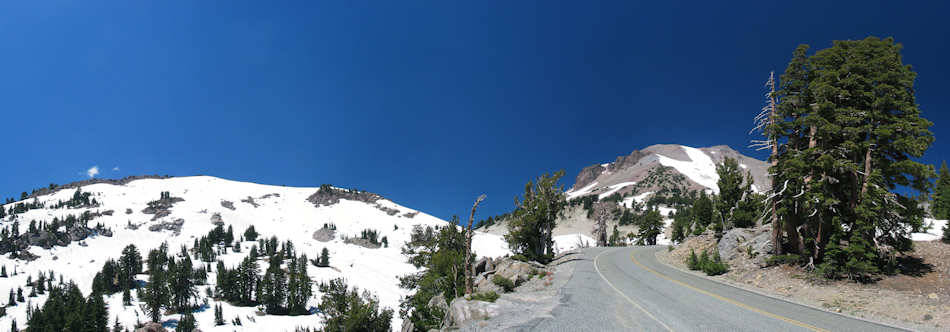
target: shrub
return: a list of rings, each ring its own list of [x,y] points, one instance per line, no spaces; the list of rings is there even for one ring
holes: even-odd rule
[[[516,254],[512,256],[511,255],[511,259],[523,262],[529,262],[529,259],[525,256],[521,254]]]
[[[691,270],[700,270],[708,275],[712,276],[724,274],[728,271],[728,265],[723,262],[718,252],[714,252],[714,254],[711,258],[707,250],[704,250],[698,258],[695,252],[696,251],[692,250],[686,261],[687,267]]]
[[[501,287],[506,293],[511,291],[516,287],[513,281],[500,275],[495,274],[492,278],[492,282],[496,285]]]
[[[706,228],[705,226],[697,225],[696,224],[696,229],[695,227],[692,233],[693,235],[698,236],[705,232]]]
[[[695,250],[691,250],[691,252],[689,256],[686,261],[687,267],[691,270],[700,270],[701,268],[700,262],[695,252]]]
[[[703,262],[702,267],[703,272],[710,276],[714,276],[723,274],[728,272],[728,267],[722,260],[717,250],[711,260],[708,259]],[[703,257],[707,257],[708,256],[704,250]]]
[[[469,299],[471,300],[489,302],[495,302],[500,296],[500,295],[493,291],[488,291],[490,292],[483,292],[471,294]]]

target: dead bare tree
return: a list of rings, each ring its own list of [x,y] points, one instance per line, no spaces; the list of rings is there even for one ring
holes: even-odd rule
[[[595,225],[594,233],[597,238],[597,247],[605,247],[608,245],[606,219],[606,209],[602,209],[599,214],[597,221]]]
[[[767,138],[763,140],[753,140],[750,147],[754,147],[758,150],[771,150],[770,159],[773,172],[778,163],[778,145],[777,136],[771,128],[775,125],[777,120],[775,82],[774,75],[774,71],[772,71],[765,85],[770,90],[766,93],[767,101],[766,106],[762,108],[761,112],[754,118],[755,126],[751,132],[759,131]],[[778,255],[782,255],[781,236],[781,227],[777,212],[777,195],[771,195],[768,199],[771,217],[772,229],[772,240],[774,247],[774,254]],[[777,190],[777,186],[775,174],[772,174],[773,181],[771,191]]]
[[[466,295],[473,293],[473,285],[474,267],[471,261],[472,251],[471,249],[473,233],[473,222],[475,213],[478,206],[487,196],[483,194],[478,197],[473,205],[470,216],[467,229],[466,238],[465,263],[465,279]]]

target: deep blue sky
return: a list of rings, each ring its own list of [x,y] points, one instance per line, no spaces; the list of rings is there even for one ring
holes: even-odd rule
[[[705,3],[619,1],[615,3],[530,1],[421,2],[305,1],[294,3],[219,1],[16,1],[0,3],[0,132],[3,136],[0,195],[8,196],[53,182],[64,183],[86,178],[86,170],[98,164],[101,178],[140,174],[207,175],[261,183],[312,186],[327,183],[372,191],[442,218],[466,214],[477,194],[489,194],[479,217],[510,211],[526,180],[545,172],[565,168],[567,188],[582,167],[605,161],[655,143],[678,143],[697,147],[724,144],[764,159],[747,148],[752,118],[764,101],[762,85],[770,70],[783,71],[795,46],[804,42],[823,49],[836,39],[892,36],[905,45],[904,60],[918,71],[917,98],[938,139],[923,160],[934,164],[950,153],[945,126],[950,123],[945,96],[950,84],[950,27],[947,2],[886,3],[823,1],[813,3],[757,1],[726,7]]]

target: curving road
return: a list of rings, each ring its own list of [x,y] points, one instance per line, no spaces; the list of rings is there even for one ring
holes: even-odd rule
[[[561,290],[560,305],[553,310],[552,317],[532,321],[516,330],[549,331],[901,331],[894,328],[804,306],[743,290],[684,272],[657,261],[654,253],[666,247],[589,248],[583,252],[584,259],[576,263],[573,276]]]

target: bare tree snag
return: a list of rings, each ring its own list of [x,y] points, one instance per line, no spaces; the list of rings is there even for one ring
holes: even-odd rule
[[[470,216],[467,229],[466,238],[465,263],[465,281],[466,295],[473,293],[473,283],[474,267],[471,261],[472,252],[471,248],[473,232],[473,222],[475,213],[478,206],[486,197],[484,194],[478,197],[473,205]]]

